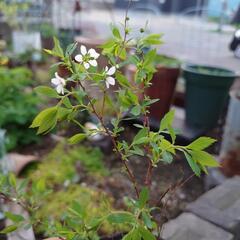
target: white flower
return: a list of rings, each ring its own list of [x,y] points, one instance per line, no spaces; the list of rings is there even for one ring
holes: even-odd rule
[[[55,88],[58,93],[58,94],[62,94],[63,96],[64,92],[64,87],[66,84],[66,83],[65,79],[60,77],[56,71],[55,76],[56,77],[51,79],[51,83],[53,84]]]
[[[81,54],[76,55],[75,58],[76,61],[84,65],[85,69],[88,69],[90,66],[97,67],[97,63],[96,59],[101,55],[94,50],[96,49],[92,49],[92,48],[87,51],[86,47],[83,45],[81,45],[80,50]]]
[[[116,70],[116,67],[114,66],[109,69],[108,68],[106,65],[105,70],[106,79],[105,81],[106,87],[109,88],[111,84],[113,87],[115,84],[115,79],[112,77],[111,76],[115,74]]]

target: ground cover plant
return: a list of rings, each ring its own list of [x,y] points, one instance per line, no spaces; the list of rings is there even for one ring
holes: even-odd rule
[[[49,228],[49,233],[62,239],[99,239],[98,235],[99,231],[104,224],[127,226],[123,240],[148,240],[161,239],[161,224],[154,220],[153,212],[162,210],[149,205],[151,194],[150,190],[153,171],[160,163],[168,164],[172,163],[177,152],[182,153],[193,171],[198,177],[203,172],[207,173],[207,167],[218,167],[218,162],[204,150],[216,141],[207,137],[201,137],[187,146],[176,145],[176,133],[172,125],[174,117],[173,109],[163,118],[157,132],[151,131],[149,124],[148,109],[150,105],[159,100],[150,98],[144,94],[144,89],[150,86],[155,67],[157,53],[153,46],[162,43],[160,34],[146,34],[145,29],[139,29],[139,37],[132,37],[132,32],[129,26],[127,13],[122,27],[111,26],[113,37],[102,46],[102,53],[108,60],[108,65],[103,69],[98,68],[98,59],[100,55],[93,49],[88,49],[84,46],[74,43],[68,46],[64,53],[58,40],[54,39],[55,45],[53,50],[45,50],[51,55],[60,59],[59,65],[65,66],[71,74],[68,78],[64,78],[56,72],[51,81],[53,88],[46,86],[37,87],[37,92],[57,100],[57,104],[44,110],[37,115],[30,128],[38,128],[38,134],[44,134],[50,132],[62,121],[72,122],[79,127],[79,132],[68,139],[69,143],[74,144],[101,135],[111,139],[113,151],[121,162],[135,192],[135,198],[126,199],[126,210],[116,210],[110,209],[100,216],[96,214],[89,219],[85,216],[85,210],[80,201],[76,201],[66,209],[66,217],[60,221],[52,222],[48,221],[44,222]],[[40,202],[50,196],[52,190],[47,187],[48,182],[40,179],[30,185],[33,194],[27,197],[24,189],[29,187],[24,181],[19,184],[11,173],[8,177],[2,176],[1,185],[2,195],[5,199],[19,203],[31,213],[37,208]],[[126,113],[133,118],[143,117],[143,124],[134,124],[139,130],[130,143],[124,140],[121,136],[125,129],[122,123],[126,117]],[[134,170],[130,166],[131,156],[145,157],[148,166],[145,172],[145,183],[140,186],[136,179]],[[2,231],[3,233],[13,231],[19,227],[28,226],[37,222],[37,218],[30,218],[30,223],[21,216],[6,212],[6,216],[12,220],[13,224]],[[87,127],[78,122],[75,115],[85,111],[92,115],[99,121],[95,127]],[[131,84],[122,72],[122,68],[129,63],[136,66],[135,82]],[[86,83],[94,85],[101,94],[98,98],[92,96],[87,88]],[[109,116],[104,115],[106,105],[114,110],[109,123]],[[102,102],[101,108],[96,109],[96,102]],[[139,95],[144,95],[143,101],[139,99]],[[166,139],[166,134],[170,136],[171,141]],[[129,55],[130,49],[135,53]],[[145,54],[146,48],[151,49]],[[14,193],[14,197],[10,194]]]
[[[1,99],[0,112],[1,110],[0,121],[0,128],[5,129],[7,138],[7,150],[10,150],[22,145],[28,144],[37,140],[38,139],[32,129],[28,129],[29,124],[31,123],[32,119],[36,114],[38,110],[37,105],[38,107],[39,99],[33,92],[30,86],[32,85],[32,73],[27,69],[23,67],[21,68],[10,69],[6,67],[0,67],[0,78],[1,90],[0,88]]]

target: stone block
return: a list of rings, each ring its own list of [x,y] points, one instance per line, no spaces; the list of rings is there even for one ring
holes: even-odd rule
[[[170,221],[163,226],[162,235],[163,239],[166,240],[233,240],[234,236],[230,233],[229,233],[222,229],[190,213],[184,213],[175,219]]]
[[[240,177],[236,177],[226,180],[224,183],[213,189],[209,191],[203,195],[194,202],[187,206],[186,210],[198,216],[203,219],[212,223],[232,233],[236,236],[236,239],[240,239]]]

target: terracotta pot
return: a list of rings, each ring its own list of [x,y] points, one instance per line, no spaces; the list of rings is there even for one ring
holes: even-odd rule
[[[160,99],[159,101],[155,103],[150,106],[150,112],[149,116],[154,120],[160,121],[164,115],[168,112],[172,103],[175,89],[178,77],[179,77],[180,72],[180,68],[176,67],[168,67],[160,65],[157,68],[157,72],[155,72],[151,81],[152,85],[147,89],[146,88],[145,94],[149,96],[152,99]],[[129,66],[127,73],[127,76],[130,81],[133,82],[133,78],[136,71],[136,70],[135,66]],[[139,94],[139,100],[143,100],[143,95]]]
[[[49,37],[46,38],[42,37],[41,38],[42,44],[42,48],[45,49],[53,49],[54,45],[53,38]]]
[[[179,68],[175,68],[167,67],[159,65],[157,68],[157,72],[153,75],[152,81],[152,85],[146,90],[146,94],[152,99],[160,99],[159,101],[155,103],[150,106],[150,117],[154,118],[156,120],[161,120],[164,115],[168,112],[172,103],[175,89],[180,70]]]

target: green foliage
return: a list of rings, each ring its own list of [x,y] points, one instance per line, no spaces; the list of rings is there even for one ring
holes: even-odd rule
[[[40,32],[43,38],[52,38],[52,37],[57,35],[57,32],[53,25],[48,23],[42,23],[40,27]]]
[[[16,146],[26,144],[37,141],[38,137],[37,139],[33,130],[28,128],[32,120],[38,111],[37,106],[39,102],[39,98],[33,93],[31,89],[32,79],[32,75],[30,71],[25,68],[20,68],[10,69],[1,67],[0,70],[0,86],[1,84],[0,92],[1,98],[0,113],[0,127],[7,130],[7,149],[10,150],[15,148]]]
[[[100,219],[104,217],[114,210],[112,203],[112,199],[108,196],[102,192],[92,189],[78,185],[72,185],[65,189],[54,192],[48,195],[41,207],[37,210],[35,214],[35,218],[40,220],[45,224],[39,224],[35,226],[36,232],[41,233],[46,233],[50,236],[48,232],[49,226],[49,222],[53,222],[57,223],[64,222],[68,224],[70,215],[66,214],[66,210],[69,209],[70,214],[75,218],[78,217],[79,223],[81,219],[85,222],[90,225],[94,219]],[[122,231],[120,232],[128,230],[127,226],[117,224],[115,225],[105,222],[100,226],[99,232],[104,235],[110,235],[117,232]],[[81,224],[79,224],[76,228],[79,232],[83,231]],[[93,236],[97,236],[98,234],[94,232]]]
[[[151,85],[151,80],[156,69],[158,56],[157,50],[152,47],[162,43],[161,34],[146,34],[145,29],[140,29],[140,36],[131,35],[131,30],[128,26],[128,20],[127,16],[122,29],[115,25],[111,27],[112,33],[112,38],[100,47],[108,62],[106,68],[101,69],[97,68],[97,62],[98,54],[92,49],[87,49],[81,45],[81,54],[74,58],[73,54],[77,49],[77,43],[70,44],[64,52],[58,39],[54,37],[54,49],[45,51],[49,54],[60,59],[59,64],[69,70],[70,76],[66,79],[60,78],[56,73],[55,84],[58,95],[47,87],[38,87],[37,91],[46,96],[56,99],[56,104],[40,112],[35,118],[31,126],[38,129],[38,133],[48,133],[60,122],[73,122],[79,126],[80,132],[69,139],[70,143],[75,144],[95,134],[103,134],[109,137],[113,144],[113,149],[121,160],[136,193],[136,199],[128,199],[126,202],[128,209],[124,211],[101,211],[102,201],[97,212],[92,212],[99,196],[91,196],[85,200],[81,198],[89,195],[84,189],[77,189],[73,186],[63,190],[62,185],[69,186],[69,182],[75,182],[76,170],[75,164],[80,161],[89,173],[96,173],[105,174],[105,170],[95,150],[77,147],[68,150],[60,145],[45,160],[39,167],[37,171],[31,174],[33,197],[43,192],[44,186],[41,180],[45,183],[48,188],[61,189],[51,194],[40,208],[43,212],[32,223],[39,223],[38,219],[44,217],[50,213],[56,216],[57,221],[48,221],[44,228],[50,234],[71,239],[96,239],[98,230],[103,228],[104,224],[129,226],[127,233],[122,239],[129,240],[137,239],[148,240],[160,239],[160,226],[153,220],[152,211],[157,208],[150,208],[148,204],[149,201],[152,169],[161,162],[168,164],[172,163],[177,152],[183,153],[189,165],[198,177],[203,172],[207,173],[207,167],[217,167],[218,163],[205,149],[215,142],[210,138],[202,137],[187,146],[176,145],[176,131],[172,126],[174,118],[174,111],[170,111],[162,120],[159,127],[159,131],[155,132],[151,131],[148,118],[149,106],[158,100],[147,97],[144,90]],[[129,144],[118,135],[125,130],[121,123],[126,112],[131,113],[134,119],[144,116],[144,124],[136,125],[140,130]],[[148,159],[148,167],[146,174],[145,188],[139,187],[134,176],[134,171],[127,166],[133,155],[143,156]],[[87,112],[94,115],[99,124],[90,129],[78,122],[77,114],[81,112]],[[128,64],[133,64],[136,70],[133,81],[129,81],[118,69]],[[103,94],[102,99],[92,97],[86,83],[93,84]],[[113,109],[114,115],[111,120],[111,128],[106,120],[105,111],[107,107]],[[74,198],[75,201],[65,215],[57,209],[66,209]],[[109,94],[109,88],[119,82],[113,94]],[[170,135],[171,140],[166,139],[166,133]],[[96,103],[100,102],[100,107],[96,109]],[[72,88],[66,87],[67,83],[71,84]],[[92,214],[90,219],[88,215],[88,211]],[[84,202],[90,205],[85,206]],[[57,205],[60,201],[61,205]]]
[[[84,168],[90,175],[95,176],[104,176],[108,174],[108,171],[105,167],[103,163],[103,155],[99,149],[90,147],[80,146],[76,146],[72,148],[67,147],[65,144],[62,143],[57,145],[53,151],[46,156],[38,166],[37,171],[33,170],[28,177],[33,183],[43,178],[49,188],[53,188],[55,186],[62,185],[65,183],[78,181],[77,174],[76,163],[80,162]]]

